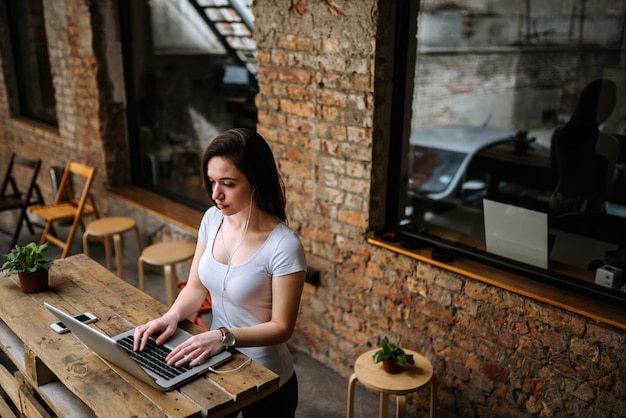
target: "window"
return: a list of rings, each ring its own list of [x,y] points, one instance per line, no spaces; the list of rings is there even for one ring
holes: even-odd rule
[[[457,250],[462,255],[623,305],[626,295],[619,280],[614,287],[596,284],[596,269],[605,267],[619,276],[619,269],[626,269],[626,73],[624,58],[626,0],[554,2],[505,0],[472,2],[467,6],[440,0],[424,0],[420,2],[399,2],[399,36],[405,44],[397,55],[397,65],[405,70],[403,82],[396,84],[396,104],[408,103],[392,114],[403,115],[395,126],[405,126],[391,158],[402,163],[390,164],[387,227],[403,234],[408,239],[415,238]]]
[[[8,88],[11,112],[15,115],[28,118],[54,126],[58,125],[56,106],[55,92],[52,80],[46,31],[44,24],[43,7],[42,0],[29,0],[25,1],[6,1],[6,21],[9,29],[10,47],[13,56],[8,60],[13,64],[9,70],[5,66],[5,74],[8,82],[16,86],[16,91],[12,88]]]
[[[128,109],[128,119],[133,183],[200,209],[208,207],[208,198],[203,188],[200,172],[200,159],[207,144],[221,131],[237,126],[256,127],[256,108],[253,101],[257,91],[256,74],[256,48],[252,38],[253,19],[249,11],[251,1],[209,2],[159,0],[118,1],[120,15]]]

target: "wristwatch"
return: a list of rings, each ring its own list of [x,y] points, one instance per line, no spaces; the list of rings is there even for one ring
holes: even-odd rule
[[[236,342],[235,336],[228,329],[224,327],[220,327],[219,330],[221,331],[222,335],[222,341],[226,350],[228,350],[234,347]]]

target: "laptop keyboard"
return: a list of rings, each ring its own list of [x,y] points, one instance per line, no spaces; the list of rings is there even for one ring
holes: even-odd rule
[[[130,354],[133,359],[142,366],[165,379],[172,379],[191,369],[188,363],[178,367],[168,365],[165,359],[171,350],[163,346],[156,344],[153,339],[149,339],[148,343],[143,351],[133,351],[133,335],[129,335],[121,339],[117,340],[117,344]]]

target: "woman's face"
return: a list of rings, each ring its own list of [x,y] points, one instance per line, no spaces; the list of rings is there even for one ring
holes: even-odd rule
[[[215,156],[208,161],[207,172],[208,177],[211,182],[211,197],[215,202],[217,207],[226,216],[235,214],[247,208],[251,202],[252,188],[245,175],[228,159]]]

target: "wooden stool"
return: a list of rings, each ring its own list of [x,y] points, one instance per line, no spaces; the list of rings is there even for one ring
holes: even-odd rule
[[[123,261],[121,243],[121,234],[134,228],[136,237],[137,251],[141,255],[142,248],[139,230],[134,219],[127,217],[103,217],[91,222],[86,225],[82,238],[83,242],[83,250],[85,255],[89,255],[88,237],[94,237],[101,238],[104,242],[106,257],[107,267],[110,271],[112,267],[111,251],[109,238],[113,237],[114,246],[116,255],[117,272],[119,277],[124,279]]]
[[[388,394],[396,394],[396,418],[405,417],[405,395],[416,391],[429,382],[431,383],[430,416],[433,417],[436,406],[436,385],[432,365],[425,357],[413,351],[405,349],[406,354],[413,354],[415,365],[407,365],[401,373],[395,374],[389,374],[382,369],[382,363],[374,363],[373,356],[377,349],[373,349],[363,354],[356,360],[353,373],[349,380],[348,391],[347,418],[353,418],[353,410],[355,383],[359,381],[368,388],[380,393],[379,418],[387,417],[388,399]]]
[[[170,241],[153,244],[147,247],[143,250],[138,260],[139,284],[140,290],[144,291],[144,272],[143,263],[158,266],[164,266],[165,284],[166,301],[169,306],[173,303],[177,289],[177,285],[178,279],[176,273],[175,264],[192,258],[195,251],[195,244],[183,241]]]

